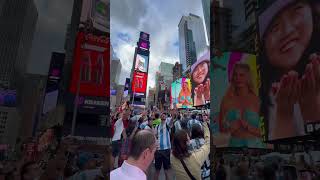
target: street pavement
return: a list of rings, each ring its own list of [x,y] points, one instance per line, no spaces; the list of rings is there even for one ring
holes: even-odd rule
[[[147,180],[154,180],[155,168],[155,167],[154,163],[152,163],[149,168],[149,170],[147,176]],[[160,172],[159,179],[160,180],[166,180],[165,178],[165,174],[163,168],[162,168]],[[170,179],[168,180],[174,180],[175,178],[173,173],[172,170],[169,170],[169,177]]]

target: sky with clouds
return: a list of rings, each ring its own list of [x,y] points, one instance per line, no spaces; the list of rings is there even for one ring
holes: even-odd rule
[[[174,63],[179,61],[178,25],[182,16],[191,13],[200,16],[203,20],[203,12],[201,0],[139,0],[111,0],[110,2],[111,40],[112,47],[117,57],[121,60],[122,68],[122,73],[119,81],[120,85],[125,83],[125,78],[130,77],[135,47],[139,37],[139,33],[141,30],[150,34],[150,59],[148,79],[148,87],[155,87],[155,74],[159,67],[161,61],[174,64]]]
[[[64,52],[64,48],[65,38],[67,28],[67,24],[70,23],[72,11],[73,4],[73,0],[34,0],[35,3],[38,10],[38,18],[36,28],[34,35],[33,43],[30,54],[27,70],[29,73],[47,75],[49,67],[52,52]]]
[[[139,31],[144,31],[150,33],[150,43],[151,41],[150,56],[149,75],[148,86],[155,86],[155,73],[158,69],[159,65],[161,61],[172,63],[179,61],[178,40],[178,24],[182,15],[187,15],[191,13],[195,14],[203,18],[203,13],[201,0],[177,0],[173,1],[169,0],[110,0],[111,4],[110,8],[111,34],[111,42],[115,52],[121,61],[122,65],[122,75],[119,83],[124,84],[125,78],[130,76],[135,46],[139,35]],[[34,0],[38,10],[38,18],[27,69],[28,73],[47,75],[52,52],[64,52],[64,45],[67,26],[70,22],[72,13],[73,0]]]

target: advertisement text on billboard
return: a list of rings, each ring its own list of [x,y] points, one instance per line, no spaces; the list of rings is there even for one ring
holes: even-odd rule
[[[132,92],[135,93],[141,93],[145,94],[146,93],[147,83],[147,73],[146,73],[135,71],[133,75],[132,88]]]
[[[77,92],[78,84],[79,82],[79,94],[85,96],[104,96],[102,97],[110,96],[110,74],[109,50],[109,40],[105,41],[100,41],[99,38],[91,38],[91,40],[85,40],[93,36],[98,37],[93,35],[87,35],[82,32],[79,32],[77,38],[76,46],[74,56],[73,68],[72,75],[72,79],[70,87],[70,92],[75,93]]]

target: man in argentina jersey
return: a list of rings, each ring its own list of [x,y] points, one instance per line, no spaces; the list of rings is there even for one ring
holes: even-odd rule
[[[159,144],[159,148],[158,149],[155,153],[155,167],[156,171],[154,179],[158,179],[159,177],[160,171],[163,165],[164,170],[166,178],[167,179],[169,179],[169,174],[168,170],[170,169],[170,159],[171,149],[170,132],[173,125],[173,121],[171,118],[167,118],[167,115],[163,112],[160,117],[161,119],[161,123],[155,127],[157,140]]]

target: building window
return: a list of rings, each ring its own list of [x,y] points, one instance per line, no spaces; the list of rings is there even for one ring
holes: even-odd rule
[[[91,81],[91,61],[90,52],[88,51],[86,51],[82,53],[81,61],[80,63],[82,64],[81,69],[82,74],[81,77],[81,81]]]
[[[98,84],[102,84],[103,82],[104,66],[104,62],[103,55],[101,54],[98,56],[97,65],[95,69],[95,82]]]

